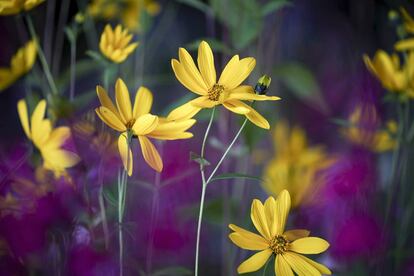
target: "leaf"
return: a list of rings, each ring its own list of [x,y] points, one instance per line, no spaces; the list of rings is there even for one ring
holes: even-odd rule
[[[86,55],[90,57],[96,61],[102,63],[107,66],[108,65],[110,64],[107,59],[98,52],[90,50],[88,50],[87,52],[86,50]]]
[[[173,267],[169,267],[158,270],[152,273],[153,276],[171,276],[169,275],[181,276],[192,275],[193,272],[187,268],[179,266],[171,266]]]
[[[240,173],[223,173],[212,178],[208,184],[214,181],[218,180],[237,179],[241,179],[239,178],[246,179],[255,180],[261,182],[263,182],[263,180],[259,177],[254,176]]]
[[[116,207],[118,206],[118,201],[114,194],[111,190],[107,189],[106,188],[103,192],[104,197],[108,202],[109,203],[113,206]]]
[[[208,161],[204,158],[197,154],[193,152],[190,152],[190,160],[194,161],[200,164],[201,165],[206,166],[210,165],[210,162]]]
[[[261,13],[263,17],[268,15],[284,7],[292,5],[289,1],[281,0],[277,0],[275,1],[271,1],[267,3],[262,7],[261,12]]]
[[[296,62],[292,62],[281,65],[274,69],[274,75],[292,92],[300,99],[308,103],[314,107],[320,109],[326,114],[328,112],[328,108],[325,102],[321,93],[320,88],[313,73],[304,65],[300,63]]]
[[[66,27],[64,30],[67,36],[69,41],[72,43],[74,43],[76,38],[76,34],[75,33],[70,27]]]

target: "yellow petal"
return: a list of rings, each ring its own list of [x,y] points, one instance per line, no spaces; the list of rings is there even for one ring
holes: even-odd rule
[[[244,103],[238,100],[228,100],[223,103],[223,105],[224,107],[232,112],[239,114],[245,115],[249,113],[251,110],[251,109],[247,107]]]
[[[162,160],[158,152],[152,143],[147,137],[143,136],[138,136],[143,156],[148,165],[158,172],[162,172],[163,165]]]
[[[121,132],[126,131],[126,127],[123,122],[121,122],[119,118],[107,108],[102,106],[100,107],[95,109],[95,111],[102,121],[110,127],[113,128],[113,129]]]
[[[30,140],[31,138],[31,134],[30,130],[28,113],[26,101],[23,99],[22,99],[18,101],[18,106],[17,104],[18,110],[18,114],[24,131],[26,135]]]
[[[325,251],[329,247],[329,243],[326,241],[320,238],[316,237],[304,237],[306,238],[301,238],[296,240],[291,243],[290,242],[289,250],[304,254],[318,254]]]
[[[132,110],[129,92],[127,87],[122,79],[119,78],[116,83],[115,91],[116,97],[116,103],[120,116],[125,125],[128,122],[132,119]]]
[[[290,242],[301,238],[308,237],[310,233],[310,231],[303,229],[295,229],[293,230],[289,230],[283,233],[284,236],[286,236],[287,240],[290,241]]]
[[[265,202],[264,206],[266,219],[267,219],[267,224],[269,228],[271,238],[272,237],[274,237],[276,235],[277,223],[278,218],[276,216],[276,202],[275,200],[271,195]]]
[[[154,115],[150,114],[145,114],[141,116],[135,121],[135,122],[132,128],[134,132],[135,135],[145,135],[151,132],[157,127],[158,123],[158,117]]]
[[[191,119],[187,120],[179,121],[170,121],[162,122],[160,119],[156,128],[148,135],[151,137],[156,139],[167,140],[184,139],[183,136],[187,138],[191,138],[193,134],[184,132],[189,129],[192,125],[193,126],[196,121],[197,120]]]
[[[130,147],[128,147],[127,133],[125,132],[124,132],[119,136],[118,141],[118,148],[123,164],[125,170],[127,170],[128,175],[131,176],[133,171],[133,160],[132,151]]]
[[[207,42],[203,41],[202,41],[199,46],[198,51],[198,61],[197,59],[199,69],[204,80],[207,85],[207,87],[212,87],[216,82],[216,73],[215,69],[213,52]]]
[[[56,148],[54,149],[61,147],[64,143],[70,136],[70,129],[69,127],[65,127],[61,126],[63,127],[59,127],[52,130],[51,134],[50,134],[46,145],[44,146],[50,148]]]
[[[254,68],[256,63],[255,59],[250,57],[240,60],[237,54],[229,62],[224,69],[221,75],[218,83],[224,86],[226,89],[231,90],[238,86],[249,76],[251,72]]]
[[[414,49],[414,38],[408,38],[410,39],[406,39],[398,41],[394,46],[395,50],[399,51],[403,51],[410,50]]]
[[[318,270],[321,274],[326,275],[330,275],[333,273],[327,267],[306,257],[302,255],[299,255],[300,257],[311,265]]]
[[[252,203],[251,210],[251,219],[254,225],[258,231],[265,239],[270,240],[271,238],[269,228],[268,226],[263,204],[258,200],[254,199]]]
[[[97,95],[102,106],[106,107],[116,115],[119,117],[118,112],[112,101],[109,97],[106,91],[103,87],[99,86],[97,86],[96,89]]]
[[[196,115],[201,109],[200,107],[197,107],[193,105],[191,101],[188,102],[176,108],[169,113],[167,117],[168,120],[181,120],[190,119]]]
[[[174,59],[171,60],[171,65],[175,74],[176,77],[181,83],[184,86],[189,90],[199,95],[206,95],[208,91],[208,90],[205,86],[205,85],[206,84],[202,85],[192,78],[187,72],[182,64],[180,64],[178,60]]]
[[[294,276],[293,272],[290,266],[286,261],[281,255],[277,255],[276,257],[275,264],[275,275],[278,276]]]
[[[48,149],[41,152],[46,164],[47,163],[50,166],[57,170],[71,167],[75,165],[80,161],[79,156],[72,152],[66,150],[58,149]]]
[[[142,86],[137,90],[136,94],[133,109],[133,118],[137,118],[142,115],[145,114],[149,113],[151,109],[153,101],[153,96],[151,92],[148,88]]]
[[[281,255],[289,265],[295,272],[299,276],[319,276],[321,275],[319,271],[314,267],[302,258],[302,256],[291,252],[287,252],[282,255]]]
[[[193,59],[186,49],[182,48],[179,48],[179,59],[180,63],[183,67],[187,73],[187,75],[203,89],[203,91],[207,91],[209,87],[206,84],[200,72],[195,65]]]
[[[39,125],[41,124],[44,119],[46,108],[46,100],[41,100],[37,105],[32,114],[31,119],[31,124],[32,134],[34,137],[34,133],[33,132],[37,129],[39,129]]]
[[[280,100],[280,98],[275,96],[271,96],[261,95],[255,94],[254,91],[253,87],[245,85],[242,85],[230,91],[228,99],[246,100],[265,101],[272,100],[270,101]]]
[[[236,245],[244,249],[253,250],[263,250],[269,247],[269,243],[261,236],[244,229],[236,226],[236,225],[231,224],[230,223],[229,228],[236,232],[230,234],[229,237]]]
[[[255,254],[250,257],[241,264],[239,266],[237,269],[238,274],[252,272],[259,270],[262,266],[264,266],[267,261],[272,254],[272,252],[270,249],[266,249]]]
[[[247,118],[249,120],[258,127],[266,129],[270,129],[270,126],[267,120],[260,114],[254,109],[250,107],[250,112],[245,115]]]
[[[291,202],[290,195],[288,191],[287,190],[283,190],[278,196],[276,202],[276,217],[278,218],[277,222],[277,234],[279,235],[283,233],[288,215],[290,210]]]
[[[191,101],[191,104],[197,107],[204,108],[211,108],[217,105],[218,102],[212,101],[207,97],[209,96],[201,96]]]

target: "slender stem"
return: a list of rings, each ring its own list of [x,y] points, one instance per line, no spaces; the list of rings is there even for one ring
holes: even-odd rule
[[[42,49],[38,40],[38,37],[35,31],[32,20],[29,14],[25,13],[25,18],[27,22],[29,30],[29,32],[36,45],[39,58],[44,72],[47,80],[51,89],[52,93],[56,95],[58,94],[58,90],[53,78],[49,67]]]
[[[99,191],[99,199],[98,197],[99,203],[101,216],[102,220],[102,224],[104,236],[105,245],[105,249],[108,249],[109,247],[109,231],[106,214],[105,204],[103,194],[103,184],[101,181]]]
[[[76,46],[77,40],[76,35],[78,34],[75,34],[75,38],[74,36],[73,40],[74,41],[70,40],[71,52],[70,72],[70,94],[69,92],[70,97],[70,101],[72,101],[74,100],[75,90],[75,84],[76,76],[75,78],[76,72]]]
[[[199,216],[198,215],[197,237],[196,242],[195,263],[195,276],[198,276],[198,272],[199,250],[200,239],[201,229],[201,224],[202,220],[204,203],[205,199],[205,195],[207,184],[205,180],[204,163],[203,161],[204,157],[206,142],[214,119],[215,107],[214,107],[212,111],[210,119],[203,139],[200,156],[201,157],[200,164],[200,168],[202,180],[202,189],[200,201]]]

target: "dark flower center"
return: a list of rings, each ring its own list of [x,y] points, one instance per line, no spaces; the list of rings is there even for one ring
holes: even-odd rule
[[[208,92],[208,98],[212,101],[218,101],[222,92],[224,91],[224,87],[223,86],[218,84],[214,84],[213,87],[210,88]]]
[[[285,236],[281,235],[277,235],[271,239],[269,247],[273,252],[275,254],[281,254],[287,251],[289,243]]]

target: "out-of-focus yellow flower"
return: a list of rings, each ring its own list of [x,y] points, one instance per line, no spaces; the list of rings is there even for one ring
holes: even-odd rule
[[[379,129],[380,121],[375,107],[371,105],[358,105],[350,115],[348,119],[350,126],[341,130],[343,135],[352,143],[363,147],[375,152],[383,152],[393,150],[397,145],[396,137],[398,129],[397,123],[391,120],[386,123],[385,129]]]
[[[32,39],[23,47],[18,50],[16,54],[12,57],[9,68],[4,67],[0,67],[0,92],[6,89],[19,79],[22,76],[31,70],[33,66],[36,59],[37,50],[36,49],[36,44]]]
[[[285,121],[281,121],[276,125],[274,133],[274,143],[276,150],[276,155],[269,162],[265,168],[263,177],[265,180],[263,184],[264,189],[271,195],[278,195],[282,190],[287,189],[292,196],[293,207],[300,205],[312,202],[313,195],[323,183],[324,180],[322,170],[325,169],[333,163],[334,159],[327,154],[322,146],[308,146],[308,142],[304,130],[298,127],[293,127],[291,130]]]
[[[1,1],[0,2],[0,15],[14,15],[19,13],[23,11],[29,11],[46,0],[3,0]]]
[[[222,105],[232,112],[243,115],[253,123],[262,128],[269,129],[270,127],[268,121],[253,108],[241,101],[253,101],[279,100],[280,97],[260,95],[255,94],[253,87],[241,84],[249,75],[254,68],[256,63],[255,59],[251,57],[244,58],[240,60],[238,55],[233,56],[224,69],[218,81],[217,82],[213,53],[207,42],[202,41],[199,46],[198,51],[197,68],[192,58],[185,48],[179,48],[179,60],[172,59],[171,64],[176,77],[186,88],[200,96],[175,109],[171,112],[169,118],[173,119],[190,118],[199,112],[202,108],[211,108],[218,105]]]
[[[79,157],[74,153],[61,148],[64,143],[70,136],[70,131],[69,127],[61,127],[53,128],[50,120],[45,118],[46,106],[46,101],[42,100],[38,103],[30,118],[30,124],[26,101],[23,99],[17,103],[19,117],[24,131],[26,135],[40,152],[44,161],[43,166],[47,169],[53,171],[56,177],[58,177],[65,173],[65,170],[75,165],[79,162]]]
[[[327,250],[330,244],[323,239],[316,237],[309,237],[309,230],[299,229],[285,231],[285,227],[291,205],[290,193],[286,190],[282,190],[275,201],[274,197],[269,197],[263,205],[259,199],[254,199],[251,206],[251,219],[259,235],[232,224],[228,227],[235,232],[229,235],[230,240],[239,247],[248,250],[259,251],[240,264],[236,271],[240,274],[257,271],[266,264],[271,255],[275,256],[274,271],[277,276],[293,275],[293,271],[298,275],[306,275],[315,276],[323,274],[331,275],[331,271],[327,267],[304,256],[301,254],[318,254]]]
[[[414,20],[411,16],[407,11],[405,8],[401,7],[400,10],[403,20],[405,30],[409,33],[414,33]]]
[[[108,24],[107,24],[101,36],[99,46],[101,51],[103,55],[112,61],[116,63],[121,63],[138,47],[138,43],[130,43],[132,36],[127,29],[122,29],[121,25],[116,26],[115,30]]]
[[[97,92],[101,105],[100,107],[95,109],[98,116],[111,128],[121,133],[118,139],[118,148],[125,168],[130,176],[132,174],[133,164],[132,151],[128,146],[129,142],[127,139],[129,133],[138,138],[141,148],[143,156],[148,165],[157,171],[161,171],[163,167],[162,159],[155,147],[149,139],[152,138],[162,140],[171,140],[192,138],[193,134],[186,131],[195,123],[195,119],[190,119],[178,121],[173,121],[150,114],[150,110],[153,102],[153,96],[150,90],[144,87],[140,87],[137,91],[133,107],[131,105],[130,95],[127,87],[122,79],[118,79],[115,86],[116,108],[105,90],[101,86],[97,86]]]
[[[142,27],[140,23],[142,13],[144,12],[152,16],[156,15],[160,12],[161,8],[160,4],[156,1],[152,0],[125,0],[121,1],[109,0],[93,0],[88,6],[87,12],[93,17],[98,18],[102,18],[106,20],[111,20],[116,18],[120,19],[123,25],[127,27],[131,31],[141,31]]]

